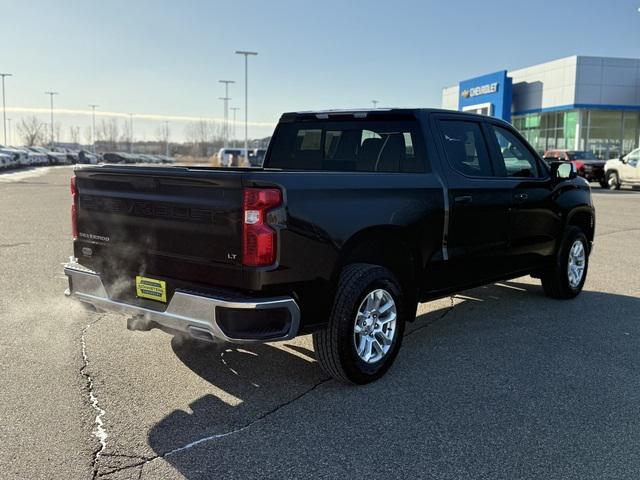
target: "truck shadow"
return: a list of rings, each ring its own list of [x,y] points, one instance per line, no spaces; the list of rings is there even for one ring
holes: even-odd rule
[[[232,403],[225,396],[206,394],[189,405],[191,412],[175,410],[153,426],[148,435],[149,446],[188,479],[211,478],[215,473],[224,476],[223,466],[217,467],[208,460],[212,449],[216,449],[215,437],[203,442],[196,448],[165,454],[207,437],[233,432],[243,436],[252,434],[240,431],[283,407],[287,407],[326,381],[328,387],[314,392],[336,407],[341,420],[328,419],[335,426],[346,438],[357,435],[359,428],[358,402],[383,405],[391,388],[396,400],[414,402],[417,383],[424,382],[425,362],[429,363],[430,375],[438,378],[437,384],[418,389],[423,402],[436,402],[437,414],[443,417],[468,415],[471,422],[474,410],[461,412],[446,402],[448,385],[464,384],[465,389],[478,398],[465,398],[465,404],[485,404],[487,384],[504,380],[503,365],[522,355],[522,362],[534,364],[548,356],[551,346],[540,343],[542,338],[550,338],[559,356],[567,344],[585,351],[586,345],[598,356],[603,349],[611,356],[605,334],[616,321],[618,328],[640,336],[640,299],[628,296],[586,291],[573,301],[557,301],[546,298],[539,286],[517,281],[508,281],[467,291],[456,297],[456,307],[431,310],[421,315],[408,327],[403,349],[394,368],[383,379],[367,387],[346,387],[329,380],[314,361],[314,354],[308,341],[276,345],[224,346],[196,344],[173,338],[172,347],[179,359],[195,373],[237,401]],[[460,348],[460,343],[486,342],[494,351],[499,368],[490,363],[479,377],[470,377],[450,363],[444,366],[439,348]],[[531,387],[523,368],[515,366],[511,389],[544,388],[563,389],[562,385],[547,386],[539,377]],[[296,418],[286,436],[291,439],[318,429],[318,424],[304,418]],[[414,422],[431,422],[432,418],[409,416],[394,427],[396,438],[403,438],[403,429],[414,427]],[[502,342],[530,343],[521,354],[506,353],[500,358],[502,351],[494,336]],[[519,398],[509,394],[493,400],[492,409],[513,409]],[[451,445],[462,440],[463,431],[449,430],[439,431]],[[499,428],[482,433],[499,443],[506,433]],[[307,455],[316,449],[297,443],[291,455]],[[487,362],[486,353],[464,349],[465,355],[483,357],[470,362]],[[273,457],[274,451],[246,451],[246,456]],[[562,392],[579,397],[589,394],[587,385],[585,392]],[[502,426],[506,430],[519,427],[508,423]],[[615,410],[615,395],[607,407]],[[628,358],[628,352],[621,353],[618,346],[613,350]],[[265,472],[255,471],[251,476],[260,477]],[[305,443],[313,442],[314,438],[304,438]],[[447,455],[446,447],[440,454]]]

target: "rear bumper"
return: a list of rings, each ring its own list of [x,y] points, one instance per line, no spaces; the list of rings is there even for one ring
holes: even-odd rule
[[[138,325],[143,325],[142,330],[157,327],[188,334],[195,338],[212,341],[225,341],[235,343],[250,343],[287,340],[294,337],[298,334],[300,323],[300,310],[294,299],[289,297],[263,298],[259,299],[239,296],[232,299],[226,298],[222,299],[191,292],[176,290],[164,311],[159,311],[110,299],[99,274],[76,263],[67,263],[63,270],[69,281],[69,287],[65,294],[79,301],[93,306],[98,310],[122,314],[133,317]]]

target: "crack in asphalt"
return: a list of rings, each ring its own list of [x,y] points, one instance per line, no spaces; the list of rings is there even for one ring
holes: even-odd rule
[[[31,245],[30,244],[29,242],[17,242],[19,243],[5,244],[0,244],[0,248],[4,249],[5,248],[13,248],[27,245]]]
[[[168,451],[162,454],[149,457],[131,455],[109,454],[105,453],[104,456],[120,456],[133,459],[139,459],[140,461],[135,463],[106,471],[97,474],[97,477],[103,477],[134,468],[139,468],[138,479],[142,477],[144,465],[154,461],[168,457],[190,449],[201,444],[220,439],[237,434],[249,429],[260,422],[284,408],[296,402],[312,392],[322,385],[332,380],[330,376],[316,383],[296,396],[272,408],[246,424],[238,428],[225,432],[206,436],[181,446]],[[406,333],[405,338],[423,329],[433,325],[443,319],[455,308],[454,301],[455,296],[449,296],[450,304],[443,313],[431,321],[424,324]]]
[[[92,378],[86,371],[89,365],[86,344],[86,334],[90,327],[102,319],[104,317],[100,316],[98,318],[84,327],[81,334],[81,351],[83,360],[83,364],[80,370],[80,374],[85,378],[85,387],[88,392],[89,403],[96,412],[94,423],[95,427],[91,433],[99,440],[100,447],[93,452],[92,467],[92,479],[98,477],[98,461],[106,447],[107,443],[106,441],[108,436],[102,418],[106,411],[100,407],[99,403],[94,391],[94,383]]]
[[[150,457],[137,457],[126,455],[126,457],[133,458],[141,458],[140,462],[114,469],[98,474],[97,477],[102,477],[125,470],[138,467],[142,467],[146,464],[156,460],[165,458],[190,449],[196,446],[204,443],[240,433],[248,429],[284,408],[296,402],[312,392],[322,385],[332,380],[332,377],[327,377],[313,385],[296,396],[284,402],[265,412],[256,418],[241,427],[223,433],[210,435],[173,449],[162,454]],[[143,467],[140,470],[138,478],[141,478]],[[110,455],[114,457],[119,455]]]

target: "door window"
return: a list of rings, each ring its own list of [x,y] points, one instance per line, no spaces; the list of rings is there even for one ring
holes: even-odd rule
[[[626,158],[625,159],[628,165],[635,167],[640,159],[640,149],[638,149],[628,154]]]
[[[440,124],[445,152],[448,160],[452,168],[465,175],[472,176],[490,176],[493,174],[484,138],[479,123],[470,121],[446,120],[442,120]]]
[[[506,129],[495,125],[489,125],[494,133],[499,150],[496,155],[498,162],[498,168],[505,175],[509,177],[540,177],[539,167],[535,157],[532,153],[513,133]]]

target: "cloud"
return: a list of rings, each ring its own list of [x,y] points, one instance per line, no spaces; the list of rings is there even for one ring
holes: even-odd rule
[[[217,117],[197,116],[166,115],[135,113],[133,115],[134,119],[179,122],[191,122],[205,120],[221,123],[225,120]],[[25,114],[49,114],[51,110],[47,108],[17,107],[6,107],[7,112],[11,112]],[[53,111],[55,115],[75,115],[90,116],[93,114],[92,110],[88,110],[64,109],[54,108]],[[129,118],[129,113],[96,110],[95,117],[112,117]],[[253,122],[249,121],[247,125],[254,127],[273,128],[276,124],[272,122]],[[243,121],[237,120],[235,125],[244,125]],[[233,120],[229,120],[230,125],[234,123]]]

